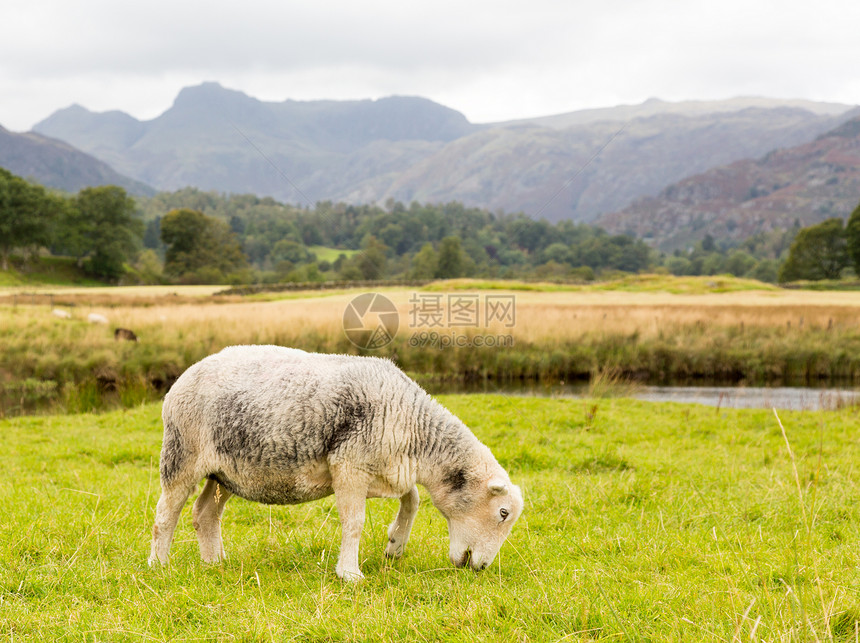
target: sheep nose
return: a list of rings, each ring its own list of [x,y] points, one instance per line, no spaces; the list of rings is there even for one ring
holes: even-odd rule
[[[464,567],[470,564],[471,560],[471,550],[467,549],[459,560],[453,561],[456,567]]]

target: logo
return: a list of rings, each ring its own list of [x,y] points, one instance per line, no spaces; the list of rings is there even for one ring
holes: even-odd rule
[[[396,334],[399,326],[399,315],[395,306],[391,300],[379,293],[366,293],[353,298],[345,309],[343,316],[343,328],[348,339],[356,346],[363,349],[378,349],[390,343]]]

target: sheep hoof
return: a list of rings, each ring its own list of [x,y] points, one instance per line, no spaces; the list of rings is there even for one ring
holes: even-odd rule
[[[336,575],[346,582],[357,582],[365,578],[363,574],[362,574],[360,570],[344,570],[336,569]]]
[[[398,558],[402,557],[404,550],[404,546],[396,543],[397,542],[389,542],[384,551],[384,555],[389,558]]]

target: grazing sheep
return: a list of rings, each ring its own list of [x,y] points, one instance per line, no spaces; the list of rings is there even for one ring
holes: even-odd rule
[[[116,341],[123,340],[138,342],[139,340],[135,333],[131,330],[123,328],[116,328],[114,332],[114,337]]]
[[[52,314],[57,317],[63,319],[71,319],[72,315],[67,311],[60,309],[53,309]]]
[[[96,313],[89,313],[87,318],[90,323],[107,325],[109,322],[108,318],[103,315]]]
[[[491,563],[523,509],[522,495],[485,445],[460,421],[388,360],[372,357],[317,354],[275,346],[233,346],[190,366],[171,388],[163,405],[164,436],[160,464],[162,494],[157,505],[149,564],[167,563],[171,540],[183,505],[200,480],[208,478],[192,509],[192,518],[204,562],[215,562],[224,557],[219,520],[231,494],[266,504],[297,504],[334,494],[343,532],[336,574],[347,581],[361,579],[358,553],[367,497],[400,498],[399,512],[388,530],[387,556],[398,557],[403,553],[420,502],[416,482],[427,488],[432,501],[448,521],[450,542],[449,557],[454,565],[482,569]]]

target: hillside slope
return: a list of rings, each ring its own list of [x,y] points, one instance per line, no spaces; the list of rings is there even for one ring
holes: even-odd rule
[[[590,221],[601,213],[621,209],[638,197],[656,195],[663,186],[715,166],[811,140],[847,119],[847,106],[791,101],[740,99],[713,102],[667,103],[653,99],[640,105],[578,112],[509,123],[474,125],[458,112],[423,98],[395,97],[369,101],[264,102],[213,83],[182,89],[173,106],[156,119],[142,122],[120,112],[92,113],[77,105],[58,112],[36,126],[38,132],[61,139],[100,158],[119,171],[167,191],[191,185],[200,189],[273,196],[282,201],[305,204],[327,199],[354,203],[385,202],[389,197],[402,201],[462,201],[465,205],[524,212],[532,216]],[[589,160],[611,140],[606,149],[589,164]]]
[[[657,197],[640,199],[625,209],[599,218],[596,223],[613,232],[630,232],[649,240],[658,247],[667,250],[686,246],[708,234],[719,239],[741,240],[759,232],[787,228],[797,223],[805,226],[833,217],[847,217],[860,201],[860,116],[847,122],[806,144],[776,150],[756,160],[743,160],[687,178],[664,189]]]
[[[762,155],[775,148],[808,141],[840,121],[842,116],[823,116],[795,108],[747,108],[739,111],[707,113],[689,116],[671,113],[635,118],[627,122],[601,121],[558,129],[527,124],[488,129],[457,140],[396,176],[380,199],[391,197],[403,201],[436,201],[453,199],[494,209],[520,210],[555,221],[563,219],[591,221],[601,213],[621,209],[640,196],[657,194],[661,188],[684,177],[734,160]],[[346,200],[352,200],[359,195],[348,194]],[[605,146],[602,152],[589,162]]]
[[[61,141],[34,133],[13,133],[0,126],[0,166],[15,174],[35,181],[45,186],[72,192],[76,192],[84,187],[104,185],[119,185],[134,195],[150,195],[155,193],[154,189],[140,182],[121,175],[104,162]]]

